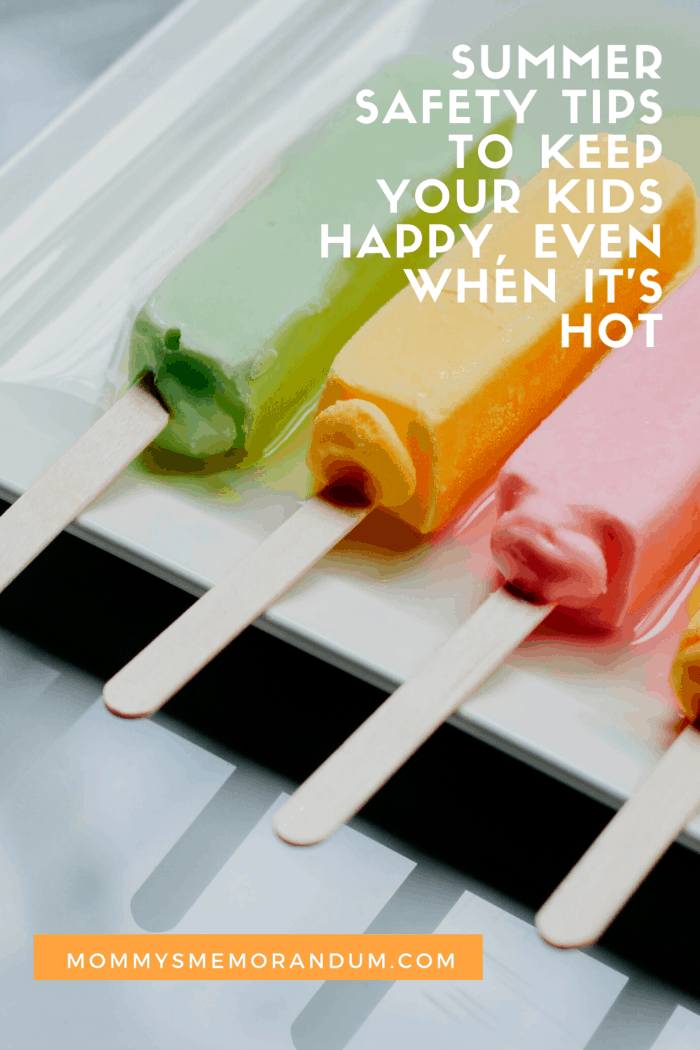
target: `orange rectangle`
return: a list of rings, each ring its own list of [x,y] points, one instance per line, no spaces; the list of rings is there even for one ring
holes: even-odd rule
[[[482,935],[301,934],[221,935],[162,934],[66,935],[34,935],[34,979],[39,980],[454,980],[480,980],[482,976]]]

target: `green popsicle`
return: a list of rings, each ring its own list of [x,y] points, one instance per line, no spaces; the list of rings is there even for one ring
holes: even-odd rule
[[[421,89],[442,86],[446,109],[451,68],[436,60],[411,57],[395,64],[369,81],[380,109],[374,124],[359,123],[357,117],[364,114],[353,99],[295,149],[283,171],[265,191],[238,212],[173,270],[148,301],[135,322],[131,347],[131,378],[150,372],[171,413],[171,421],[155,442],[159,447],[191,457],[206,457],[235,450],[247,466],[274,452],[313,410],[332,360],[352,335],[408,282],[403,269],[429,266],[428,227],[431,222],[450,226],[460,238],[459,222],[474,225],[482,215],[465,214],[456,204],[455,179],[464,179],[464,201],[476,203],[479,179],[486,179],[486,200],[491,197],[494,177],[504,178],[504,170],[486,167],[478,158],[476,141],[458,170],[447,117],[420,125]],[[450,188],[450,202],[444,210],[430,214],[417,208],[413,194],[417,183],[427,178],[441,179]],[[321,258],[320,224],[328,223],[330,236],[340,236],[348,222],[352,230],[352,258],[343,259],[341,246],[331,245],[328,259]],[[423,232],[420,249],[396,259],[396,222],[413,224]],[[400,88],[416,113],[417,127],[405,119],[382,123],[382,116]],[[356,259],[357,250],[375,223],[392,258],[375,253]],[[380,177],[395,192],[404,177],[412,179],[394,215],[376,180]],[[514,122],[509,119],[488,131],[511,137]]]

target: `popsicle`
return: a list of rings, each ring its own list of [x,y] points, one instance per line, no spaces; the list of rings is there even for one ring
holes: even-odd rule
[[[645,605],[700,550],[700,455],[690,438],[697,424],[700,384],[700,343],[694,323],[700,301],[699,271],[647,317],[656,317],[653,348],[646,345],[650,330],[637,332],[629,344],[617,350],[553,416],[529,436],[500,473],[497,491],[499,518],[490,540],[495,560],[513,589],[539,603],[558,603],[561,616],[604,631],[619,627],[627,616]]]
[[[696,322],[700,297],[700,269],[662,305],[653,342],[647,321],[626,346],[618,348],[517,449],[500,472],[496,488],[498,520],[492,533],[492,551],[504,574],[505,586],[495,592],[413,679],[394,693],[298,790],[275,817],[275,830],[286,840],[299,845],[320,841],[353,815],[458,705],[464,702],[521,640],[558,605],[570,624],[610,631],[619,626],[624,614],[642,605],[700,550],[700,455],[694,438],[700,406],[700,358]],[[616,884],[607,871],[592,892],[592,872],[586,868],[585,900],[577,899],[569,917],[582,924],[601,895],[608,902]],[[546,939],[562,943],[546,924]],[[655,839],[651,831],[644,836],[647,845]]]
[[[671,682],[682,709],[689,720],[694,723],[700,714],[700,584],[693,589],[687,601],[687,609],[689,616],[689,622],[681,637],[671,670]]]
[[[503,171],[486,166],[477,155],[477,138],[459,168],[446,124],[435,119],[417,129],[405,120],[358,122],[363,113],[353,99],[298,148],[288,168],[267,190],[235,215],[173,270],[151,297],[135,321],[131,350],[131,376],[150,372],[171,413],[170,422],[154,443],[165,449],[196,458],[231,452],[245,453],[246,465],[265,457],[289,437],[315,407],[333,358],[359,327],[406,284],[405,265],[423,267],[430,262],[429,224],[440,222],[459,231],[459,222],[474,222],[479,216],[463,212],[457,203],[456,178],[464,181],[466,203],[475,200],[492,196],[494,177],[503,178]],[[368,85],[378,100],[392,100],[400,88],[412,100],[426,84],[445,81],[451,71],[443,61],[414,57],[401,60],[373,78]],[[419,209],[413,196],[418,183],[428,176],[450,187],[450,201],[439,214]],[[321,223],[327,225],[329,237],[339,239],[348,231],[353,254],[345,259],[342,245],[331,242],[324,259],[321,249]],[[406,258],[398,258],[396,223],[413,225],[420,233],[404,236]],[[361,259],[357,255],[374,224],[391,257],[384,257],[374,239]],[[380,177],[393,194],[405,179],[411,179],[391,211],[386,195],[377,184]],[[484,133],[511,137],[515,119],[508,118]]]
[[[435,216],[418,208],[408,188],[392,213],[375,177],[380,173],[394,194],[403,178],[441,177],[452,186],[450,205],[439,216],[456,227],[479,217],[461,212],[454,193],[456,176],[464,181],[466,200],[490,197],[495,176],[504,174],[480,162],[476,142],[459,170],[455,165],[455,146],[436,121],[417,130],[403,121],[366,126],[359,123],[354,99],[296,147],[280,177],[179,264],[154,293],[135,321],[131,346],[131,390],[3,515],[0,525],[0,591],[151,442],[193,458],[229,452],[251,464],[280,446],[313,408],[334,355],[351,334],[405,283],[404,262],[396,253],[396,222],[405,221],[419,231],[420,246],[406,257],[424,266],[429,258],[428,226]],[[393,98],[399,88],[409,93],[450,74],[444,62],[414,57],[394,64],[368,83],[378,98]],[[353,257],[345,259],[339,249],[323,260],[319,247],[319,224],[326,219],[331,235],[340,235],[350,223]],[[358,260],[357,250],[374,224],[385,237],[391,259],[375,253]],[[510,137],[514,123],[508,118],[489,132]]]
[[[601,834],[541,909],[537,917],[538,928],[546,940],[559,947],[575,947],[596,941],[700,807],[700,733],[691,723],[683,729],[646,779],[612,819]],[[691,617],[689,626],[683,633],[671,672],[671,680],[685,714],[694,721],[698,712],[697,658],[696,654],[700,590],[699,586],[689,595],[688,606]],[[695,303],[689,302],[686,323],[691,325],[682,335],[697,355],[698,280],[695,279]],[[692,383],[697,378],[693,373],[680,373]],[[664,308],[664,315],[670,315],[672,300]]]
[[[554,290],[551,260],[535,259],[536,225],[550,221],[550,170],[544,170],[522,189],[516,213],[505,211],[489,216],[420,278],[434,290],[421,296],[407,286],[353,336],[334,361],[315,422],[308,461],[321,495],[313,498],[245,563],[237,567],[108,683],[104,695],[109,710],[129,717],[152,713],[303,573],[315,519],[323,522],[317,557],[329,549],[332,529],[338,526],[337,540],[377,504],[424,534],[446,523],[458,504],[479,492],[528,433],[578,385],[619,336],[603,339],[601,321],[609,314],[607,265],[591,220],[604,217],[600,193],[607,169],[601,166],[570,189],[569,200],[580,214],[565,211],[569,233],[560,246]],[[653,269],[660,289],[667,287],[692,260],[695,241],[695,195],[691,181],[678,166],[661,158],[648,167],[625,172],[636,199],[625,216],[647,241],[621,247],[616,267],[624,268],[613,311],[638,320],[641,296],[649,293],[639,277]],[[528,270],[540,287],[507,300],[502,281],[514,274],[523,279]],[[652,174],[662,203],[655,214],[647,212],[641,185]],[[562,313],[581,333],[562,340]],[[347,492],[354,493],[354,510],[329,507],[329,501],[348,505]],[[563,155],[569,163],[578,166],[577,144]],[[655,254],[654,237],[666,230],[660,257]],[[290,560],[287,577],[281,559]],[[498,274],[506,257],[509,267]]]

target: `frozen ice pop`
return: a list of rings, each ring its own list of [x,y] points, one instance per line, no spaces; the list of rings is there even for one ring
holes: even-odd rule
[[[404,178],[443,177],[452,187],[451,202],[440,218],[453,225],[478,219],[476,214],[465,215],[456,204],[455,179],[463,179],[467,201],[482,188],[485,200],[490,197],[495,176],[504,174],[481,163],[475,147],[465,155],[463,169],[455,168],[455,147],[437,121],[417,129],[402,121],[367,126],[357,122],[358,108],[353,100],[297,146],[277,180],[174,268],[137,317],[132,334],[130,369],[134,386],[89,433],[4,515],[0,527],[0,590],[9,583],[48,542],[90,504],[146,445],[155,442],[167,450],[198,458],[229,451],[251,463],[283,444],[314,405],[333,357],[350,335],[405,283],[403,259],[397,258],[395,224],[403,219],[419,231],[420,246],[407,257],[424,266],[430,255],[428,228],[434,214],[420,210],[407,189],[393,214],[375,179],[380,174],[394,194]],[[414,57],[394,64],[368,83],[378,98],[393,98],[400,87],[409,94],[450,74],[444,62]],[[319,249],[319,225],[325,219],[333,237],[350,224],[353,256],[347,259],[337,250],[324,260]],[[357,260],[357,249],[374,224],[384,234],[391,259],[374,253]],[[490,131],[509,137],[514,123],[508,118]]]
[[[685,714],[694,723],[700,714],[700,584],[691,593],[687,602],[687,609],[690,617],[689,622],[681,637],[671,670],[671,681],[676,695]]]
[[[637,201],[625,214],[624,231],[630,223],[651,240],[655,223],[661,225],[661,258],[640,243],[633,258],[624,243],[613,265],[602,255],[598,227],[608,216],[601,210],[601,183],[611,173],[605,168],[585,172],[568,196],[582,214],[559,214],[582,249],[578,258],[564,233],[557,234],[557,258],[535,259],[536,225],[557,222],[549,209],[549,183],[556,173],[550,168],[541,171],[522,191],[517,214],[488,215],[473,233],[486,236],[477,259],[465,239],[430,269],[433,284],[449,269],[440,298],[419,300],[411,287],[406,288],[356,334],[335,359],[320,404],[309,461],[320,486],[327,484],[351,462],[366,471],[380,501],[421,532],[430,532],[448,520],[457,503],[476,496],[527,434],[581,382],[608,349],[597,331],[604,315],[625,314],[634,321],[649,308],[639,297],[648,293],[639,280],[646,268],[655,270],[662,289],[690,262],[695,238],[695,195],[691,181],[677,165],[660,159],[653,171],[664,208],[655,214],[644,213],[640,188],[652,169],[630,169],[625,174]],[[525,302],[521,282],[527,270],[546,286],[550,269],[556,268],[556,302],[534,290],[531,303]],[[589,314],[592,337],[587,347],[581,334],[572,334],[567,347],[562,346],[562,314],[572,327],[581,327]],[[621,269],[614,306],[608,302],[608,280],[599,270]],[[459,292],[462,279],[477,282],[483,273],[488,288],[488,302],[472,287]],[[515,282],[502,296],[516,295],[517,302],[497,301],[500,269],[504,280]],[[587,181],[596,184],[596,210],[586,212]],[[583,272],[593,270],[594,285],[590,303],[586,301]],[[578,163],[578,144],[563,155],[575,168]],[[367,403],[374,405],[369,423]]]
[[[379,504],[424,533],[443,525],[460,501],[477,495],[528,433],[564,399],[609,349],[598,328],[602,318],[615,311],[638,320],[641,296],[648,293],[640,275],[653,269],[662,290],[691,262],[695,243],[695,194],[691,181],[678,166],[661,158],[649,167],[625,172],[636,199],[625,216],[648,242],[621,248],[619,264],[625,275],[611,310],[606,260],[592,220],[604,218],[601,190],[608,170],[603,166],[569,188],[569,201],[581,214],[566,213],[568,232],[557,261],[555,302],[550,297],[550,260],[535,259],[536,226],[550,220],[550,170],[544,170],[522,189],[516,212],[505,210],[487,217],[472,234],[450,250],[422,277],[444,291],[419,299],[412,287],[405,288],[355,334],[336,358],[323,393],[312,436],[309,463],[320,490],[328,495],[360,487],[355,520]],[[304,572],[298,550],[316,513],[325,521],[317,558],[329,548],[329,506],[316,496],[244,564],[240,565],[107,684],[104,697],[110,710],[133,718],[154,711]],[[294,565],[286,582],[282,570],[273,573],[274,588],[267,591],[255,581],[263,566],[269,567],[273,553]],[[508,301],[502,281],[516,275],[523,282],[526,269],[541,285]],[[659,211],[645,213],[642,183],[652,173],[659,196]],[[569,346],[562,346],[562,313],[573,327],[590,327],[591,337],[572,335]],[[336,512],[339,540],[353,523],[348,509]],[[578,165],[578,144],[563,155],[569,164]],[[656,257],[653,238],[664,247]],[[498,276],[506,257],[509,266]],[[590,288],[584,272],[591,270]]]
[[[541,603],[558,603],[560,611],[588,626],[604,629],[619,628],[626,616],[648,602],[700,549],[700,463],[694,435],[700,406],[700,342],[697,325],[700,296],[700,270],[658,308],[653,349],[646,345],[648,331],[639,330],[627,345],[620,348],[516,450],[499,476],[497,491],[499,519],[492,536],[492,551],[502,573],[515,589]]]
[[[648,325],[637,330],[628,344],[617,349],[516,450],[499,474],[496,488],[499,517],[492,534],[492,547],[509,586],[494,593],[418,675],[392,695],[296,793],[275,816],[275,828],[284,839],[300,845],[320,841],[353,815],[458,705],[464,702],[522,639],[560,603],[578,623],[609,629],[619,626],[623,616],[661,589],[700,548],[700,458],[695,437],[700,406],[700,359],[697,329],[700,269],[662,304],[652,347]]]
[[[653,770],[610,821],[598,837],[536,915],[536,924],[543,938],[556,947],[569,948],[595,943],[700,807],[700,733],[692,726],[687,726],[656,764]]]
[[[479,180],[484,180],[484,198],[491,198],[494,178],[504,174],[481,163],[474,143],[461,170],[455,167],[456,150],[445,123],[435,119],[417,129],[406,120],[358,122],[363,113],[353,99],[298,147],[288,165],[272,185],[233,216],[177,266],[154,293],[136,319],[131,346],[131,375],[151,372],[172,417],[155,444],[186,456],[202,457],[239,450],[250,465],[278,447],[313,410],[333,358],[358,328],[406,283],[403,267],[429,265],[429,224],[438,222],[453,227],[461,237],[458,223],[478,219],[459,210],[454,180],[464,179],[466,201],[477,200]],[[444,82],[451,72],[445,62],[416,57],[401,60],[368,82],[377,100],[392,100],[400,88],[413,102],[425,85]],[[418,209],[413,193],[418,183],[429,176],[451,186],[450,203],[439,215]],[[420,230],[421,246],[398,259],[395,224],[410,224]],[[321,251],[321,224],[327,224],[329,237],[339,238],[349,229],[353,256],[345,259],[340,245],[332,243],[325,259]],[[356,256],[374,224],[392,258],[378,254],[376,240],[362,259]],[[394,213],[377,182],[380,177],[394,193],[405,178],[413,180],[400,196]],[[506,119],[488,133],[510,136],[514,121]],[[408,250],[414,234],[405,237]]]
[[[700,808],[700,733],[692,724],[685,727],[646,779],[619,811],[539,912],[536,922],[544,938],[557,947],[577,947],[597,940],[663,854]],[[685,714],[692,720],[698,715],[697,651],[700,587],[696,587],[687,601],[692,620],[683,634],[672,668],[671,680]],[[696,309],[691,333],[685,332],[698,346]]]
[[[501,518],[493,539],[494,552],[508,578],[539,601],[557,601],[581,622],[598,627],[614,627],[646,602],[700,549],[700,459],[696,439],[700,400],[700,274],[699,270],[662,305],[663,322],[653,350],[637,344],[644,333],[638,332],[628,346],[615,352],[569,401],[575,415],[567,427],[553,416],[513,455],[500,479]],[[540,911],[536,922],[544,938],[558,947],[575,947],[596,941],[700,806],[700,734],[691,726],[683,730],[650,775],[609,824]],[[673,665],[672,679],[686,714],[693,719],[698,713],[697,651],[699,591],[690,598],[693,614]],[[601,447],[600,432],[604,432],[607,455],[592,455],[591,444]]]

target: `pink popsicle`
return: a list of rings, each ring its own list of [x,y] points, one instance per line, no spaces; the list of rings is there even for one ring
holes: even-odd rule
[[[502,469],[497,486],[498,521],[492,536],[492,552],[507,581],[521,594],[539,602],[559,604],[558,612],[590,628],[617,628],[627,615],[646,603],[700,550],[700,269],[652,313],[662,318],[655,322],[654,347],[647,347],[647,325],[641,324],[628,344],[615,350],[578,389],[531,434]]]
[[[498,519],[492,534],[492,550],[509,586],[497,589],[411,680],[398,689],[298,790],[276,815],[275,828],[282,838],[297,845],[319,842],[355,813],[444,720],[473,694],[511,653],[545,618],[567,617],[569,628],[613,629],[655,597],[700,549],[700,339],[696,322],[700,312],[700,269],[658,307],[653,307],[626,346],[619,346],[524,442],[503,467],[496,484]],[[624,871],[615,885],[623,888],[599,899],[623,901],[630,884]],[[625,872],[637,870],[637,859],[630,859]],[[655,346],[649,345],[653,313]],[[665,842],[669,831],[665,823],[660,838]],[[671,821],[671,840],[678,828]]]

